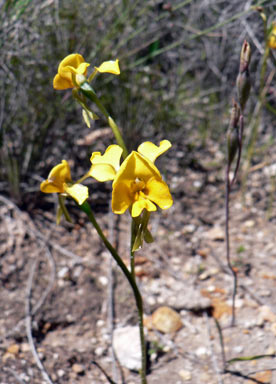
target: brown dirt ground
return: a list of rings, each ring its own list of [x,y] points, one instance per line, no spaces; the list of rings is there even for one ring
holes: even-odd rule
[[[239,279],[237,302],[237,325],[230,328],[232,281],[226,267],[224,233],[224,172],[220,165],[224,157],[217,146],[207,143],[206,148],[197,148],[191,153],[176,145],[169,155],[159,163],[171,188],[175,203],[171,209],[152,215],[151,225],[156,241],[137,253],[138,280],[144,299],[145,311],[148,316],[161,305],[169,305],[181,314],[183,326],[177,333],[164,335],[154,331],[149,332],[147,338],[156,352],[148,376],[148,384],[215,383],[275,383],[276,297],[275,203],[273,196],[275,179],[272,153],[267,153],[266,157],[250,170],[246,191],[242,194],[240,183],[235,186],[231,195],[231,254]],[[42,196],[37,192],[29,192],[33,198],[31,209],[19,209],[3,195],[0,196],[0,268],[1,288],[0,317],[0,384],[46,382],[33,358],[26,335],[26,306],[29,294],[34,314],[32,318],[32,335],[39,356],[53,383],[92,383],[99,384],[108,382],[101,371],[93,362],[97,363],[111,376],[114,369],[111,356],[110,339],[110,257],[93,229],[71,202],[68,207],[76,224],[55,225],[54,196]],[[96,216],[108,234],[113,225],[113,237],[125,261],[128,257],[127,245],[129,236],[127,215],[115,218],[108,213],[108,206],[104,203],[110,192],[108,188],[92,194],[91,205],[97,207]],[[113,264],[113,303],[115,316],[114,327],[136,324],[136,311],[131,291],[119,270]],[[230,373],[222,373],[222,355],[215,318],[219,321],[222,329],[227,360],[235,357],[270,354],[270,357],[257,360],[237,362],[228,366]],[[140,383],[138,373],[117,368],[118,383]]]

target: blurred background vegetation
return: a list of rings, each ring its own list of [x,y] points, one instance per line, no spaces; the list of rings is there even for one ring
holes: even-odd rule
[[[82,120],[80,108],[71,96],[71,91],[54,91],[52,81],[60,61],[69,53],[78,52],[93,66],[105,61],[120,58],[121,76],[102,75],[97,78],[95,85],[96,92],[121,128],[130,148],[134,148],[144,139],[157,140],[167,138],[183,147],[183,158],[186,150],[199,149],[208,142],[219,142],[224,149],[226,131],[239,63],[240,49],[245,38],[250,42],[252,49],[251,76],[252,90],[246,113],[248,122],[254,118],[254,109],[258,100],[260,72],[264,50],[264,35],[262,18],[253,6],[262,5],[271,22],[275,17],[276,6],[273,0],[247,1],[201,0],[171,1],[149,0],[43,0],[39,1],[23,0],[1,0],[0,5],[0,84],[1,88],[0,111],[0,192],[8,195],[19,204],[24,204],[24,197],[31,191],[37,190],[40,177],[46,177],[50,169],[63,159],[74,159],[74,167],[88,169],[91,150],[104,150],[105,144],[99,139],[90,142],[85,139],[93,130],[106,127],[104,120],[97,120],[90,130]],[[259,132],[266,134],[266,143],[272,145],[275,134],[275,99],[276,89],[271,84],[258,128]],[[276,68],[270,58],[267,67],[267,76]]]

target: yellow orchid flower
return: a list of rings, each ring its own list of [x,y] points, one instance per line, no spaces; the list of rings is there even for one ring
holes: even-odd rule
[[[274,23],[271,33],[269,35],[268,42],[268,46],[272,49],[276,49],[276,23]]]
[[[57,193],[66,194],[73,198],[77,201],[81,206],[88,197],[88,188],[80,184],[72,182],[70,168],[68,163],[66,160],[62,160],[62,162],[54,167],[50,172],[48,176],[47,180],[43,181],[40,186],[40,190],[45,193]]]
[[[87,68],[91,65],[85,61],[82,55],[74,53],[65,57],[60,63],[58,68],[58,72],[54,78],[53,84],[54,89],[61,90],[72,88],[76,87],[76,82],[80,77],[85,82],[85,77],[87,73]],[[106,61],[102,63],[99,67],[95,67],[94,71],[89,78],[89,82],[93,79],[97,72],[104,73],[111,73],[116,75],[120,75],[119,61],[117,58],[116,61]],[[76,77],[76,81],[73,80],[74,75]]]
[[[129,207],[132,217],[138,217],[144,209],[150,212],[157,209],[156,204],[162,209],[168,209],[173,203],[173,201],[168,186],[163,180],[158,169],[154,164],[155,159],[171,147],[169,140],[164,140],[160,142],[159,147],[150,142],[145,142],[138,147],[138,152],[134,151],[125,159],[119,168],[119,163],[122,150],[118,145],[113,145],[108,147],[104,155],[97,152],[92,154],[91,158],[92,166],[89,174],[99,181],[113,180],[112,205],[113,212],[117,214],[123,214]]]
[[[86,63],[82,55],[74,53],[65,57],[60,63],[58,68],[58,72],[53,81],[53,87],[58,90],[62,90],[75,87],[72,77],[72,75],[82,75],[86,76],[87,68],[91,64]]]

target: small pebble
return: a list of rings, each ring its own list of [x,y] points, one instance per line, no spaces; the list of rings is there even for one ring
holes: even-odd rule
[[[259,296],[264,297],[270,297],[272,293],[271,292],[271,291],[267,289],[268,290],[263,290],[259,292]]]
[[[141,354],[140,341],[139,326],[126,326],[128,327],[115,328],[113,335],[113,347],[117,357],[121,365],[131,370],[139,371],[141,368]]]
[[[272,322],[276,322],[276,314],[272,312],[272,311],[269,306],[264,305],[260,307],[259,312],[260,312],[259,317],[261,319],[264,321]]]
[[[235,353],[240,354],[242,351],[243,353],[244,347],[242,346],[235,346],[233,349]]]
[[[103,327],[105,323],[104,321],[100,319],[101,320],[98,320],[96,324],[98,328],[99,327]]]
[[[59,377],[63,377],[65,375],[65,371],[61,369],[60,368],[57,372],[57,374]]]
[[[196,226],[193,224],[188,224],[184,226],[182,232],[183,230],[183,234],[193,233],[196,229]]]
[[[148,304],[153,306],[154,305],[156,304],[156,300],[155,297],[151,296],[147,297],[146,298]]]
[[[181,319],[180,315],[175,311],[169,307],[163,306],[164,307],[159,307],[152,315],[152,323],[153,327],[160,331],[164,333],[170,333],[178,331],[182,326],[183,325]]]
[[[183,381],[187,381],[191,380],[192,376],[191,372],[186,370],[181,370],[177,373],[179,373],[179,375]]]
[[[235,307],[238,308],[242,308],[244,304],[244,300],[242,299],[236,299],[235,303]],[[232,304],[232,298],[231,300],[227,300],[227,303],[230,307]]]
[[[198,180],[197,180],[193,182],[193,186],[196,188],[200,188],[202,186],[202,182]]]
[[[20,348],[18,344],[14,344],[10,345],[7,349],[7,353],[9,353],[13,355],[18,355]]]
[[[245,220],[244,226],[248,228],[250,228],[254,227],[255,223],[255,221],[253,220],[247,220],[246,222]]]
[[[108,284],[108,278],[105,276],[101,276],[99,277],[99,281],[103,286],[107,286]]]
[[[68,267],[64,267],[59,270],[57,276],[58,274],[58,278],[63,279],[67,279],[69,276],[69,269]]]
[[[95,354],[100,357],[101,356],[103,355],[104,349],[101,347],[97,347],[95,350]]]
[[[212,241],[218,240],[222,241],[223,240],[225,235],[224,231],[221,227],[217,226],[214,226],[214,227],[205,233],[205,236],[210,240],[214,240]]]
[[[72,368],[73,372],[78,373],[76,374],[80,374],[84,373],[85,369],[85,367],[83,365],[75,363],[76,364],[73,364]]]
[[[205,356],[209,354],[208,350],[206,350],[208,349],[204,347],[200,347],[195,351],[197,352],[195,352],[198,357],[203,356]]]

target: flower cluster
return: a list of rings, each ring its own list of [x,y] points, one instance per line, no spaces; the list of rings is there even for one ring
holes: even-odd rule
[[[100,152],[93,152],[90,160],[92,165],[89,171],[81,180],[90,176],[101,182],[113,180],[112,203],[112,209],[115,214],[122,214],[129,208],[133,218],[140,215],[144,209],[149,212],[156,211],[158,206],[162,209],[168,209],[173,203],[173,201],[168,187],[154,163],[157,157],[166,151],[171,147],[171,143],[167,140],[162,140],[158,146],[150,142],[145,142],[139,146],[137,151],[133,151],[120,166],[120,160],[122,153],[122,148],[117,145],[110,145],[102,156]],[[68,163],[64,160],[52,169],[47,179],[41,183],[41,191],[45,193],[60,193],[72,197],[81,205],[88,197],[88,188],[78,182],[74,183],[72,182],[70,170]]]
[[[112,211],[117,214],[123,214],[128,208],[133,218],[139,218],[144,210],[148,212],[156,211],[158,206],[162,209],[167,209],[174,203],[168,187],[154,163],[157,157],[169,149],[172,144],[167,140],[161,141],[159,147],[150,142],[145,142],[139,146],[137,150],[128,155],[122,139],[118,141],[119,134],[117,126],[110,116],[107,116],[109,124],[114,132],[119,145],[110,145],[103,155],[99,152],[92,153],[90,170],[80,179],[76,183],[72,181],[69,164],[64,160],[52,169],[47,179],[41,183],[40,190],[45,193],[58,193],[63,197],[72,197],[80,206],[86,201],[89,195],[87,187],[81,184],[86,178],[92,177],[101,182],[113,181],[112,200]],[[119,76],[120,72],[118,59],[114,61],[105,61],[99,67],[95,67],[91,75],[87,78],[87,70],[90,64],[85,61],[82,55],[74,53],[64,58],[59,65],[57,73],[53,81],[53,87],[58,90],[73,88],[73,95],[83,108],[85,113],[93,117],[92,112],[86,103],[83,96],[88,94],[106,116],[106,111],[101,105],[89,83],[98,73],[111,73]],[[121,154],[126,158],[120,165]]]

